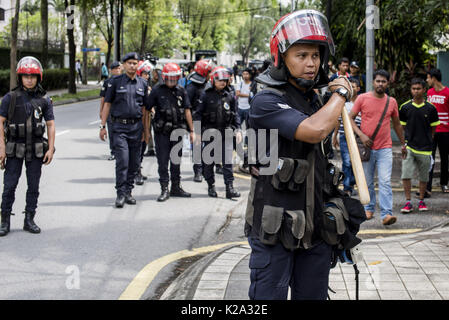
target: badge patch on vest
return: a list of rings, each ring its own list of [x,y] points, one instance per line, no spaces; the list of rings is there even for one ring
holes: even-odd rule
[[[41,108],[39,106],[38,108],[34,110],[34,115],[35,119],[38,119],[39,120],[41,116],[42,112]]]
[[[180,96],[176,97],[178,98],[178,106],[181,107],[182,105],[182,97]]]
[[[223,106],[225,110],[229,110],[230,108],[229,104],[225,102]]]

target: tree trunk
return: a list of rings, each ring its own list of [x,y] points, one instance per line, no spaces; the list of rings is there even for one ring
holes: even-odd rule
[[[18,30],[19,20],[20,4],[20,0],[17,0],[16,3],[15,9],[15,13],[14,17],[12,21],[11,36],[11,40],[10,63],[10,90],[17,86],[17,77],[16,73],[17,57],[17,42]]]
[[[88,44],[88,13],[86,0],[83,0],[82,3],[82,46],[83,48],[87,48]],[[87,85],[88,71],[88,54],[85,50],[83,53],[83,79],[82,83],[86,85]]]
[[[142,56],[144,55],[146,39],[147,35],[148,25],[146,22],[148,20],[144,20],[146,21],[142,24],[142,31],[141,42],[140,55]]]
[[[42,51],[41,62],[44,69],[48,67],[48,0],[41,0],[40,10],[41,14],[41,23],[43,35],[42,42]]]
[[[76,94],[76,82],[75,57],[76,49],[74,35],[74,18],[75,0],[70,0],[70,5],[71,9],[68,13],[66,9],[67,21],[67,32],[69,52],[69,83],[68,92],[72,94]],[[64,0],[65,6],[67,10],[69,6],[68,0]]]

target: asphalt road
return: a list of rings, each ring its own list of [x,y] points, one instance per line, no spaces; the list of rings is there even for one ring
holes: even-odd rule
[[[84,102],[56,107],[56,153],[52,164],[44,167],[40,187],[39,206],[35,221],[43,229],[39,236],[22,231],[26,186],[24,170],[17,190],[10,235],[0,239],[0,299],[117,299],[141,270],[151,262],[168,255],[182,250],[202,247],[220,243],[245,240],[243,233],[244,214],[249,186],[248,176],[237,174],[235,184],[243,196],[237,200],[224,199],[224,185],[222,176],[216,176],[219,196],[216,200],[208,197],[206,183],[194,183],[189,156],[183,159],[182,174],[184,190],[192,193],[192,199],[171,198],[166,203],[158,203],[156,199],[160,192],[155,157],[144,158],[143,171],[150,179],[142,186],[136,186],[133,193],[138,205],[118,209],[114,208],[115,186],[114,162],[108,160],[108,143],[99,140],[98,118],[99,100]],[[436,192],[428,203],[431,211],[424,213],[416,213],[405,216],[397,213],[403,201],[402,191],[394,191],[395,212],[399,219],[395,225],[383,227],[378,217],[362,225],[363,237],[387,236],[395,232],[408,232],[412,229],[429,227],[447,220],[449,216],[443,212],[449,207],[449,196]],[[140,298],[149,299],[154,297],[158,288],[171,279],[177,266],[175,262],[164,266]],[[1,184],[4,175],[0,175]]]
[[[35,220],[42,230],[42,234],[34,235],[22,230],[25,204],[26,181],[24,171],[17,189],[10,234],[0,240],[0,299],[117,299],[140,270],[153,260],[174,252],[204,246],[216,241],[217,232],[225,224],[227,212],[239,202],[224,199],[224,184],[222,178],[218,177],[216,185],[219,198],[213,200],[207,196],[207,184],[194,183],[191,165],[184,163],[182,167],[183,188],[193,194],[191,199],[172,198],[164,203],[158,203],[156,199],[160,193],[155,157],[145,158],[143,173],[149,175],[149,182],[135,188],[133,194],[137,201],[136,207],[127,205],[122,209],[114,208],[116,194],[114,187],[115,180],[114,161],[108,161],[108,143],[99,140],[98,117],[99,99],[86,102],[55,107],[56,129],[56,152],[53,162],[48,166],[44,167],[40,187],[39,206]],[[173,266],[169,265],[160,272],[142,298],[151,297],[159,284],[170,277]],[[247,190],[245,179],[241,191]],[[0,181],[3,186],[3,174]]]

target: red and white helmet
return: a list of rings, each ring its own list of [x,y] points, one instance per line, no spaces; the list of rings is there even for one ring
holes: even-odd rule
[[[229,71],[225,68],[221,66],[218,66],[213,69],[210,75],[210,80],[213,86],[215,80],[227,80],[227,82],[230,78],[230,74]]]
[[[205,78],[207,78],[208,74],[211,72],[214,67],[214,64],[212,60],[204,59],[200,59],[202,60],[197,61],[194,68],[194,71],[201,76]]]
[[[270,48],[271,56],[273,61],[274,67],[279,68],[281,64],[281,54],[286,52],[294,43],[317,43],[324,46],[326,50],[325,51],[321,62],[322,64],[327,63],[329,53],[334,56],[335,52],[335,47],[329,28],[327,18],[321,13],[315,10],[301,10],[285,15],[274,25],[270,39]]]
[[[140,76],[145,72],[145,73],[150,74],[152,67],[151,63],[147,60],[143,61],[139,61],[138,67],[137,70],[137,75]]]
[[[17,65],[16,72],[18,76],[21,75],[37,75],[38,77],[38,82],[42,82],[43,76],[43,69],[41,64],[37,58],[30,56],[26,56],[19,61]]]
[[[169,81],[176,81],[176,82],[181,78],[182,72],[182,71],[179,65],[175,63],[168,63],[166,64],[165,64],[162,70],[162,79],[164,82]]]

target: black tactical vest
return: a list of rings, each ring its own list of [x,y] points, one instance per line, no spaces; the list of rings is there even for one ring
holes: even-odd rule
[[[227,90],[216,91],[213,87],[206,89],[206,93],[203,98],[205,107],[202,114],[202,126],[204,130],[212,128],[219,130],[223,130],[231,127],[235,116],[235,112],[231,108],[232,96]]]
[[[272,175],[257,175],[260,164],[256,165],[252,172],[251,187],[246,211],[245,236],[258,237],[261,242],[268,245],[274,245],[280,241],[287,249],[309,248],[321,242],[320,232],[321,216],[324,208],[323,189],[323,182],[327,161],[322,151],[321,144],[311,144],[296,140],[291,141],[278,134],[278,155],[279,161],[276,173]],[[310,102],[292,87],[287,85],[277,89],[265,88],[262,92],[268,90],[279,99],[279,103],[285,104],[286,99],[289,106],[300,111],[305,114],[311,115],[318,110],[321,106],[316,96],[312,97],[314,101]]]
[[[154,130],[159,133],[170,134],[172,130],[179,129],[187,129],[187,126],[184,106],[186,102],[182,100],[187,96],[182,91],[183,89],[177,85],[174,89],[170,89],[167,87],[161,90],[163,94],[159,97],[159,102],[160,104],[157,110],[158,115],[154,123]]]
[[[20,89],[11,92],[11,103],[9,108],[9,112],[6,129],[6,155],[9,157],[25,158],[29,162],[33,157],[42,158],[44,155],[44,140],[45,125],[43,121],[43,109],[46,104],[45,98],[40,96],[35,97],[30,100],[32,107],[31,115],[27,116],[26,107],[24,103],[25,100],[23,96],[27,94]]]

